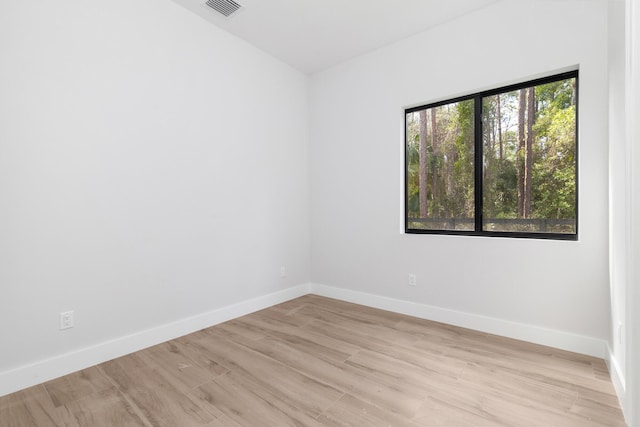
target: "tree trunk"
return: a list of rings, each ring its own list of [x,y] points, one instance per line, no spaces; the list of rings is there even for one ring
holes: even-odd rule
[[[499,159],[502,163],[503,157],[503,141],[502,136],[501,115],[501,99],[499,93],[497,96],[497,122],[498,130],[499,152]]]
[[[528,90],[527,103],[527,131],[525,151],[525,160],[524,197],[524,218],[531,218],[532,185],[533,165],[533,141],[534,137],[533,132],[533,127],[535,119],[535,88],[531,86]]]
[[[420,122],[419,145],[419,198],[420,218],[427,218],[427,177],[428,179],[427,171],[427,123],[426,110],[421,110],[419,113]]]
[[[431,108],[431,135],[432,155],[434,156],[434,160],[437,158],[439,149],[438,144],[437,134],[436,117],[436,108]],[[437,199],[437,175],[438,171],[434,161],[432,169],[432,199]]]
[[[525,121],[526,99],[526,89],[520,89],[519,94],[518,123],[518,147],[516,159],[517,169],[518,193],[518,218],[524,218],[524,200],[525,196],[524,191],[525,173],[524,169],[525,165],[524,159],[525,143]]]

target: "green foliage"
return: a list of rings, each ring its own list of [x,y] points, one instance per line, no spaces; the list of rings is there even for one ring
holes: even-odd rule
[[[473,216],[474,206],[473,178],[474,174],[473,165],[474,139],[473,100],[435,107],[437,117],[436,128],[432,130],[430,122],[425,139],[430,142],[426,148],[427,156],[426,162],[429,177],[426,189],[428,197],[428,218],[469,218]],[[420,214],[419,198],[420,192],[419,176],[420,172],[420,132],[419,113],[407,114],[407,201],[409,217],[418,218]],[[434,147],[432,138],[435,130],[437,146]],[[427,117],[431,117],[431,109],[427,112]]]
[[[532,121],[533,139],[533,157],[531,174],[532,178],[531,205],[531,219],[575,219],[576,209],[576,172],[575,168],[576,136],[575,83],[574,79],[567,79],[535,87],[535,116],[524,118]],[[491,120],[501,120],[504,157],[502,161],[496,160],[496,137],[483,132],[484,138],[484,218],[518,218],[518,171],[524,175],[524,150],[518,150],[517,142],[518,136],[518,92],[501,95],[501,117],[497,117],[495,100],[489,102],[485,99],[484,112],[485,126],[494,126]]]

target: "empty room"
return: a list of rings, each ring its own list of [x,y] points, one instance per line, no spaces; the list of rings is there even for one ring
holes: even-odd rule
[[[0,0],[0,426],[640,426],[640,212],[640,6],[636,0],[210,0],[16,1]]]

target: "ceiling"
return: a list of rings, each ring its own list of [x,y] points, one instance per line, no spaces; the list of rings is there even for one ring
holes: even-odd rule
[[[172,0],[199,15],[213,24],[239,37],[307,74],[311,74],[328,68],[346,60],[400,40],[494,3],[499,0],[258,0],[234,0],[243,7],[228,18],[205,5],[206,0]]]

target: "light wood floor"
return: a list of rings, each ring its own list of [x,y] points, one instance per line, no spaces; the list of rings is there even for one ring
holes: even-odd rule
[[[0,426],[169,426],[173,427],[196,426],[455,426],[624,426],[623,417],[603,360],[314,296],[306,296],[1,398],[0,403]]]

